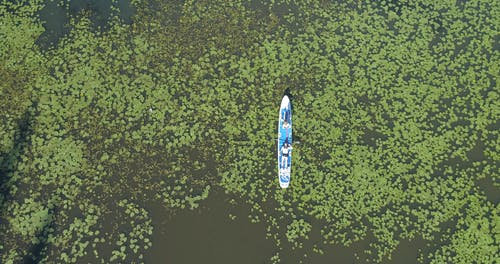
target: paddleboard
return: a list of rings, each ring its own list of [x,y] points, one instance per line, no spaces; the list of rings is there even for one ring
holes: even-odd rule
[[[278,164],[279,182],[281,188],[287,188],[290,183],[291,169],[292,147],[292,114],[291,103],[289,97],[285,95],[281,101],[279,117],[278,130]]]

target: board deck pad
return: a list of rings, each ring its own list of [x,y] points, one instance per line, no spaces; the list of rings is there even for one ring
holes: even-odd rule
[[[278,150],[278,162],[279,182],[281,188],[287,188],[290,183],[291,169],[292,147],[292,116],[291,103],[288,96],[285,95],[281,101],[279,118],[278,129]]]

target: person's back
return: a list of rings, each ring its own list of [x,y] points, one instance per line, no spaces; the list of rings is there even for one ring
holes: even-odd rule
[[[290,149],[291,148],[287,145],[285,145],[282,147],[282,151],[283,155],[284,155],[288,156]]]
[[[284,129],[288,129],[291,128],[291,125],[285,120],[282,126]]]

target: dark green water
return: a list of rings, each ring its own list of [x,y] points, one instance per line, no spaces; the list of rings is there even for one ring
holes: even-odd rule
[[[273,256],[275,252],[280,252],[282,263],[368,263],[364,251],[370,249],[370,238],[356,242],[349,247],[334,245],[321,245],[322,238],[319,229],[313,228],[308,240],[303,242],[303,248],[294,250],[286,242],[280,250],[271,239],[266,239],[266,227],[264,223],[252,223],[248,217],[251,211],[249,206],[242,204],[230,204],[231,197],[220,191],[215,191],[205,200],[200,203],[200,207],[194,210],[183,210],[173,213],[158,204],[150,207],[155,230],[152,239],[153,245],[150,251],[145,254],[145,263],[173,263],[177,264],[200,263],[240,263],[244,264],[261,263],[270,263],[269,259]],[[386,264],[407,263],[416,263],[420,252],[425,249],[425,241],[421,239],[416,239],[412,241],[402,241],[389,260],[382,261]],[[313,252],[312,248],[315,243],[325,251],[323,255]],[[229,214],[237,217],[233,220],[229,219]]]
[[[39,17],[44,23],[45,32],[40,36],[37,42],[41,47],[46,48],[54,45],[62,38],[72,30],[69,25],[70,19],[81,12],[90,12],[94,29],[99,30],[106,28],[110,18],[114,14],[112,10],[113,4],[120,11],[115,14],[125,23],[131,23],[131,18],[135,12],[134,8],[130,4],[130,0],[119,0],[114,3],[109,0],[83,0],[61,1],[47,0],[44,8],[39,13]]]
[[[229,202],[229,198],[221,193],[212,194],[195,210],[183,210],[172,215],[159,205],[152,207],[152,217],[155,230],[152,239],[153,245],[151,250],[145,257],[146,263],[176,263],[180,264],[187,263],[263,263],[271,257],[275,249],[271,241],[265,239],[266,230],[263,223],[251,223],[247,217],[250,212],[250,208],[243,206],[232,206]],[[229,213],[236,216],[235,220],[229,219]]]
[[[304,247],[300,249],[293,249],[287,242],[280,248],[270,239],[266,239],[266,223],[252,223],[248,217],[251,211],[249,206],[241,202],[234,205],[229,202],[233,198],[220,191],[214,191],[208,198],[200,203],[200,208],[193,210],[169,211],[159,204],[153,205],[148,208],[151,213],[155,230],[152,237],[153,247],[145,253],[145,261],[149,263],[268,263],[275,252],[279,252],[282,263],[367,263],[364,252],[369,249],[373,238],[369,236],[365,240],[356,242],[349,247],[334,245],[322,245],[323,238],[314,219],[308,219],[314,224],[308,240],[303,242]],[[66,25],[69,20],[69,13],[52,1],[48,1],[48,5],[44,8],[40,14],[41,19],[45,21],[46,32],[40,37],[40,44],[45,45],[53,44],[70,31]],[[418,238],[411,241],[402,241],[389,259],[381,263],[418,263],[417,258],[421,252],[427,250],[426,241]],[[70,2],[70,13],[77,13],[87,9],[92,11],[96,29],[105,26],[107,19],[111,15],[110,1],[86,1],[80,0]],[[491,178],[485,178],[477,182],[478,187],[483,191],[490,201],[497,204],[499,200],[499,193]],[[117,1],[120,8],[120,18],[129,23],[133,12],[129,6],[128,1]],[[369,145],[374,145],[380,134],[368,131],[365,141]],[[311,252],[315,244],[325,251],[323,255]],[[282,219],[279,224],[284,227],[293,219]],[[229,214],[236,216],[235,220],[229,219]],[[482,155],[481,149],[474,156]]]

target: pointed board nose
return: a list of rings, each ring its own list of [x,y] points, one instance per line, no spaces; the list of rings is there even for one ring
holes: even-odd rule
[[[290,147],[290,151],[287,146],[292,143],[292,128],[291,105],[290,98],[285,94],[282,99],[280,107],[280,111],[278,123],[278,139],[277,143],[278,163],[278,176],[281,189],[288,188],[290,183],[291,169],[291,163],[292,155]]]
[[[281,107],[279,108],[288,108],[290,101],[288,96],[286,95],[285,95],[282,100],[281,103]]]

